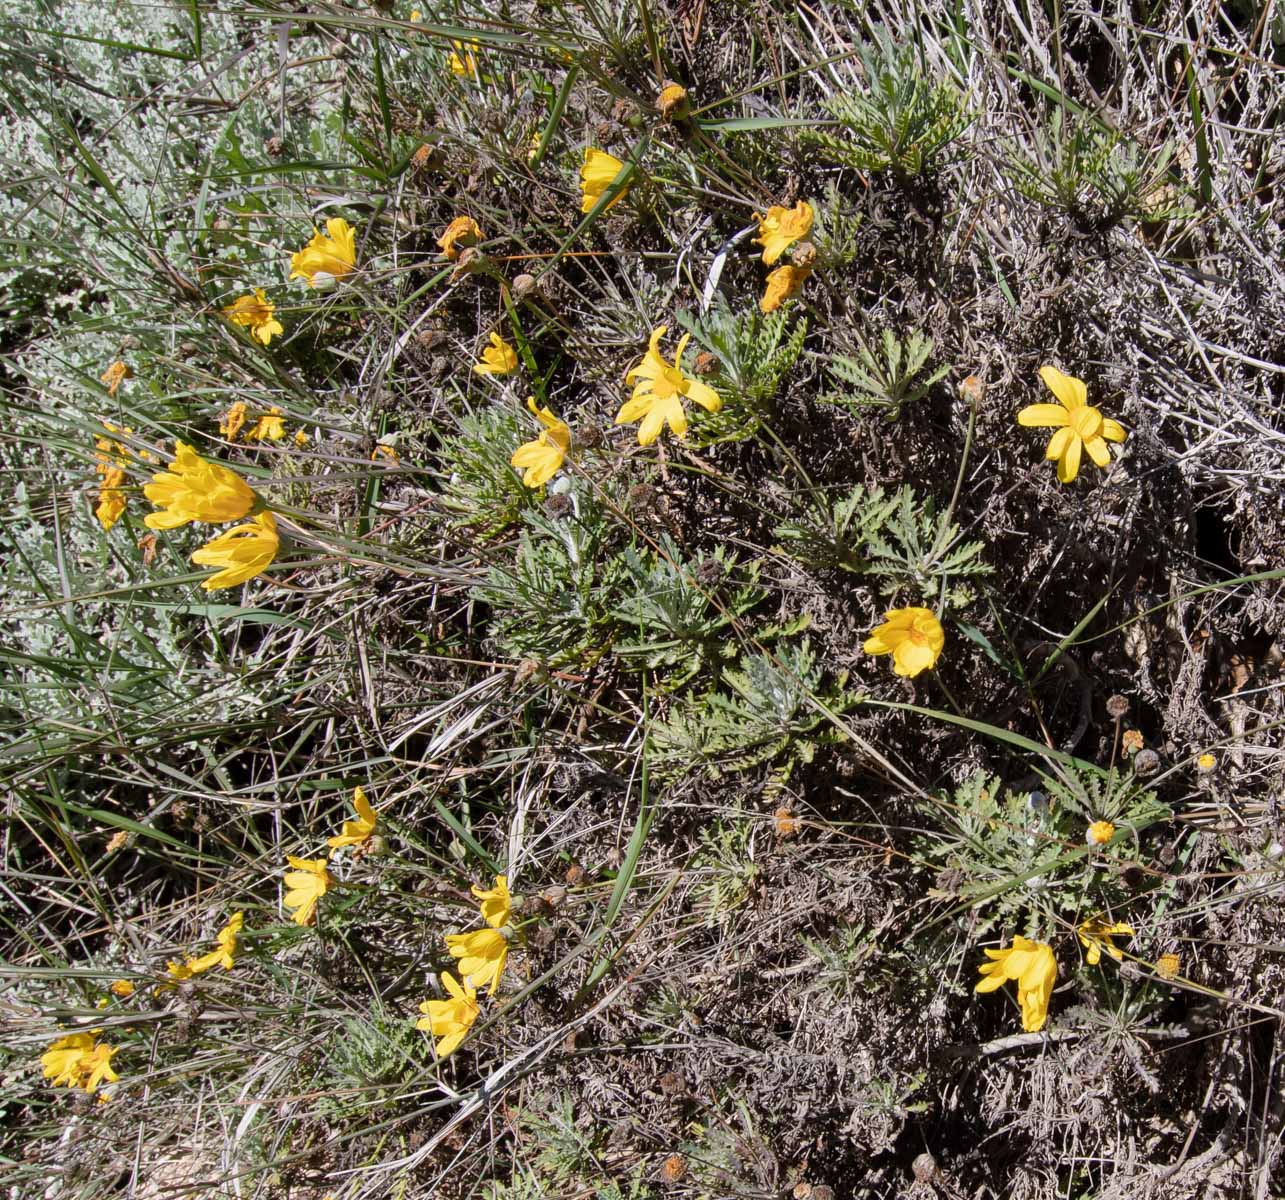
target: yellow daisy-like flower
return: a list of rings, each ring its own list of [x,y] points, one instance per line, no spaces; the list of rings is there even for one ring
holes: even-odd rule
[[[288,865],[294,869],[285,873],[284,882],[287,891],[283,902],[286,907],[295,910],[291,919],[298,925],[305,926],[313,922],[318,901],[336,881],[327,871],[327,859],[308,859],[287,855]]]
[[[449,68],[455,76],[477,79],[478,75],[476,52],[480,50],[480,44],[476,41],[470,41],[467,45],[459,40],[452,40],[453,49],[447,60]]]
[[[1104,845],[1110,842],[1115,833],[1115,825],[1109,821],[1099,820],[1092,823],[1086,831],[1086,840],[1091,845]]]
[[[238,520],[249,513],[255,502],[255,494],[241,478],[228,468],[201,458],[190,445],[177,441],[175,460],[168,471],[158,472],[144,488],[145,497],[163,511],[151,513],[143,521],[151,529],[174,529],[193,521],[216,523]]]
[[[892,654],[895,674],[905,677],[914,677],[935,664],[944,646],[944,631],[933,611],[920,607],[886,610],[884,623],[877,627],[863,645],[865,652],[873,655]]]
[[[285,429],[282,411],[278,406],[273,406],[268,413],[261,415],[255,425],[246,436],[247,440],[270,441],[281,441],[285,436]]]
[[[483,233],[477,222],[470,216],[458,216],[451,221],[438,239],[437,244],[446,258],[452,261],[458,259],[461,248],[472,246],[483,240]]]
[[[568,424],[553,415],[551,409],[538,407],[534,397],[528,397],[528,407],[545,427],[534,440],[525,443],[515,450],[510,460],[513,467],[523,470],[523,484],[529,488],[538,488],[547,482],[562,466],[571,444],[571,434]]]
[[[133,371],[125,362],[117,360],[110,364],[101,377],[101,382],[107,386],[109,396],[115,397],[120,386],[123,381],[133,376]]]
[[[247,416],[247,405],[242,401],[236,401],[220,418],[219,430],[221,435],[230,441],[234,440],[246,422]]]
[[[985,977],[976,986],[975,991],[982,993],[996,990],[1009,980],[1017,981],[1024,1030],[1037,1033],[1046,1023],[1049,1003],[1057,975],[1057,964],[1051,948],[1047,943],[1029,941],[1018,934],[1010,948],[997,950],[984,949],[984,953],[993,961],[980,965],[979,970]]]
[[[222,568],[202,582],[202,587],[209,591],[232,587],[260,574],[273,562],[279,551],[280,543],[275,520],[271,512],[264,510],[248,521],[217,536],[191,555],[191,561],[199,565]]]
[[[492,927],[467,933],[446,936],[445,940],[450,954],[459,960],[458,967],[461,975],[475,987],[489,986],[489,994],[495,993],[507,956],[507,942],[502,933]]]
[[[1214,770],[1217,764],[1216,756],[1213,753],[1207,752],[1200,755],[1197,761],[1198,769],[1202,772],[1209,772]]]
[[[371,462],[378,462],[382,459],[391,465],[399,465],[401,460],[399,455],[394,446],[383,443],[377,443],[371,451]]]
[[[215,949],[199,957],[190,957],[182,964],[172,961],[167,964],[168,973],[178,981],[204,973],[218,965],[229,971],[233,968],[239,935],[243,927],[244,917],[242,912],[235,912],[217,935]]]
[[[136,985],[131,981],[127,979],[120,979],[112,982],[108,989],[112,994],[122,999],[126,999],[132,996],[136,990]]]
[[[110,1065],[112,1056],[118,1051],[119,1047],[113,1047],[99,1041],[82,1060],[81,1067],[83,1074],[81,1085],[89,1095],[93,1095],[102,1083],[116,1082],[119,1077]]]
[[[417,1029],[430,1033],[436,1038],[435,1051],[440,1058],[448,1057],[462,1042],[479,1014],[476,992],[467,979],[462,985],[447,971],[440,978],[451,999],[425,1001],[420,1004],[420,1012],[426,1015],[416,1022]]]
[[[285,330],[275,316],[275,306],[267,299],[264,288],[256,288],[253,293],[243,295],[222,310],[224,315],[236,325],[249,328],[252,336],[266,347],[273,336],[281,336]]]
[[[110,467],[104,472],[100,481],[99,499],[95,511],[95,515],[104,531],[109,532],[126,510],[126,497],[121,488],[125,480],[125,472],[118,467]]]
[[[582,192],[582,213],[590,212],[603,194],[615,181],[625,166],[623,162],[607,152],[588,146],[584,151],[584,160],[580,173]],[[609,210],[628,193],[629,187],[623,187],[611,200],[604,211]]]
[[[761,311],[766,314],[776,310],[786,301],[798,294],[807,278],[812,272],[812,267],[801,267],[787,264],[774,269],[767,277],[765,293],[760,302]]]
[[[313,289],[327,287],[344,278],[354,270],[356,261],[355,230],[344,218],[334,217],[326,221],[326,235],[317,230],[308,245],[292,255],[289,279],[304,278]]]
[[[1048,364],[1040,368],[1041,377],[1060,404],[1034,404],[1021,409],[1017,418],[1019,425],[1027,427],[1055,427],[1056,431],[1048,443],[1045,459],[1057,461],[1058,478],[1063,483],[1072,483],[1077,476],[1083,450],[1101,469],[1110,466],[1110,455],[1107,442],[1123,443],[1127,435],[1124,427],[1112,419],[1104,418],[1097,408],[1087,405],[1087,388],[1083,381],[1065,374]]]
[[[1155,965],[1156,974],[1163,980],[1171,980],[1177,977],[1181,963],[1180,957],[1175,953],[1170,952],[1159,957]]]
[[[506,875],[496,875],[493,889],[483,889],[476,885],[471,887],[472,894],[482,902],[480,906],[481,914],[488,925],[497,930],[508,924],[511,910],[511,895],[508,887]]]
[[[1096,916],[1086,920],[1077,927],[1077,935],[1086,952],[1086,960],[1089,965],[1096,965],[1100,962],[1102,950],[1106,950],[1109,956],[1118,961],[1122,961],[1123,953],[1112,941],[1113,936],[1132,936],[1135,932],[1132,926],[1122,922],[1109,924],[1100,917]]]
[[[665,361],[659,350],[659,341],[668,330],[663,325],[652,332],[648,351],[641,362],[626,374],[625,383],[634,382],[633,396],[621,408],[615,419],[616,425],[639,421],[638,442],[645,446],[655,442],[666,423],[676,436],[685,438],[688,427],[687,415],[682,402],[684,397],[689,398],[713,414],[721,410],[722,400],[715,390],[697,379],[685,375],[681,369],[682,355],[691,335],[686,334],[680,339],[672,366]]]
[[[361,846],[373,836],[377,825],[377,815],[371,806],[362,788],[359,786],[354,789],[353,800],[354,808],[357,814],[357,819],[343,822],[341,833],[328,839],[327,844],[331,851],[332,859],[337,850],[346,846]]]
[[[516,370],[518,363],[517,353],[497,332],[490,333],[490,345],[483,350],[480,361],[472,367],[474,372],[481,375],[506,375]]]
[[[110,1059],[119,1050],[97,1040],[97,1030],[68,1035],[53,1043],[41,1056],[42,1073],[52,1086],[80,1087],[92,1095],[103,1082],[114,1082],[119,1078],[110,1065]]]
[[[762,258],[764,264],[773,265],[789,246],[807,235],[812,227],[814,215],[811,205],[801,200],[791,210],[780,206],[770,206],[765,216],[754,215],[759,223],[759,236],[753,240],[764,247]]]

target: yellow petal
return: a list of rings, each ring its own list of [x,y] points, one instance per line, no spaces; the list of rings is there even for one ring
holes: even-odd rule
[[[1046,460],[1057,460],[1062,458],[1068,445],[1076,436],[1072,430],[1064,427],[1060,429],[1051,437],[1046,450]]]
[[[1029,427],[1056,427],[1065,426],[1068,421],[1068,411],[1060,405],[1041,403],[1028,406],[1019,411],[1017,418],[1019,425]]]
[[[1111,458],[1107,443],[1102,437],[1090,439],[1083,444],[1090,457],[1098,467],[1105,469],[1110,465]]]
[[[1087,390],[1084,382],[1075,377],[1064,374],[1056,368],[1048,365],[1040,367],[1040,375],[1044,382],[1066,409],[1073,410],[1087,403]]]
[[[1068,442],[1062,456],[1058,461],[1058,478],[1063,483],[1072,483],[1078,475],[1083,444],[1082,439],[1073,435]]]
[[[1126,440],[1127,433],[1123,426],[1115,420],[1104,418],[1102,426],[1102,437],[1111,442],[1122,443]]]

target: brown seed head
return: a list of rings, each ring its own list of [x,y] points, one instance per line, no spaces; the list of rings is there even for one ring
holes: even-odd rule
[[[512,293],[515,300],[521,301],[532,295],[537,289],[537,282],[534,276],[528,273],[521,273],[512,282]]]
[[[959,392],[962,399],[968,403],[973,404],[979,403],[985,392],[985,382],[979,376],[971,374],[959,384]]]
[[[1145,777],[1155,774],[1159,769],[1161,764],[1159,756],[1155,751],[1147,749],[1139,752],[1134,759],[1134,769],[1136,774],[1141,777]]]
[[[706,376],[717,374],[722,368],[721,360],[714,354],[708,351],[701,351],[697,356],[694,362],[694,369],[697,375]]]
[[[687,1176],[687,1163],[685,1158],[678,1154],[673,1154],[665,1159],[661,1169],[661,1176],[664,1181],[670,1183],[678,1183]]]
[[[1113,694],[1106,700],[1106,710],[1111,717],[1121,719],[1128,715],[1130,708],[1128,698],[1118,694]]]
[[[795,267],[806,269],[812,269],[816,264],[818,253],[814,243],[805,240],[794,247],[792,253],[792,262]]]

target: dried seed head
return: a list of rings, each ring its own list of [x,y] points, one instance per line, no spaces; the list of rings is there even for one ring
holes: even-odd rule
[[[695,373],[700,376],[708,376],[716,374],[722,369],[722,362],[714,353],[707,351],[701,351],[697,356],[694,362]]]
[[[1140,731],[1134,729],[1124,730],[1122,737],[1122,747],[1125,753],[1132,755],[1143,749],[1144,740]]]
[[[265,153],[272,158],[280,158],[284,151],[284,146],[283,139],[275,135],[268,138],[264,146]]]
[[[586,877],[586,873],[584,869],[579,863],[574,862],[568,866],[563,877],[568,887],[577,887],[584,883]]]
[[[521,661],[514,673],[514,684],[524,684],[542,671],[542,663],[538,660],[529,658]]]
[[[917,1156],[912,1162],[911,1167],[914,1178],[918,1183],[931,1183],[939,1174],[939,1169],[935,1158],[927,1151]]]
[[[976,375],[970,374],[959,384],[959,392],[962,399],[969,404],[976,404],[980,402],[984,394],[985,388],[985,381]]]
[[[792,264],[798,268],[810,269],[814,267],[818,257],[818,253],[814,244],[808,240],[797,244],[792,250]]]
[[[535,277],[528,273],[518,275],[512,282],[512,293],[515,300],[522,301],[537,291],[537,282]]]
[[[601,426],[590,424],[578,430],[577,437],[579,444],[583,449],[592,450],[600,448],[606,440],[604,432]]]
[[[621,98],[614,103],[611,116],[614,121],[631,126],[636,124],[641,114],[637,106],[630,100]]]
[[[722,562],[715,558],[706,558],[698,565],[694,573],[696,581],[701,587],[710,588],[718,586],[724,579],[726,570]]]
[[[627,493],[626,500],[627,507],[632,511],[646,512],[655,508],[658,497],[656,489],[651,485],[644,483],[639,483],[631,487]]]
[[[1159,756],[1155,751],[1147,749],[1139,752],[1134,759],[1134,769],[1136,774],[1141,777],[1147,777],[1156,773],[1161,765]]]
[[[687,1176],[687,1161],[682,1155],[673,1154],[665,1159],[661,1169],[661,1176],[664,1181],[670,1183],[678,1183]]]
[[[1129,701],[1123,695],[1113,694],[1106,700],[1106,710],[1111,717],[1119,719],[1128,715],[1130,708]]]
[[[787,806],[782,806],[775,809],[774,816],[774,830],[777,837],[782,838],[792,838],[798,834],[800,825],[797,815]]]
[[[574,504],[570,497],[563,493],[556,493],[547,497],[543,507],[546,515],[551,519],[558,520],[574,513]]]

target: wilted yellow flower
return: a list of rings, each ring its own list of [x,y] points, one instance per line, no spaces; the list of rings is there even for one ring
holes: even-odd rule
[[[199,957],[189,957],[181,964],[171,960],[166,967],[174,979],[187,979],[221,965],[226,970],[231,970],[234,966],[238,937],[243,925],[243,912],[235,912],[217,935],[215,949]]]
[[[292,918],[297,925],[305,926],[312,923],[318,901],[335,882],[327,869],[327,859],[308,859],[287,855],[288,865],[294,869],[285,873],[284,881],[287,891],[284,900],[285,907],[296,910]]]
[[[506,875],[496,875],[493,889],[483,889],[476,885],[471,886],[471,893],[482,902],[480,906],[481,914],[488,925],[497,930],[508,924],[510,916],[511,900]]]
[[[1164,980],[1171,980],[1177,977],[1180,966],[1180,957],[1175,953],[1170,952],[1160,956],[1155,965],[1157,975]]]
[[[125,362],[117,360],[110,364],[101,377],[101,382],[107,386],[109,396],[114,397],[123,381],[133,376],[133,371]]]
[[[1105,820],[1098,820],[1089,825],[1086,834],[1086,840],[1091,845],[1103,845],[1110,842],[1115,832],[1115,824]]]
[[[1009,980],[1017,981],[1024,1030],[1037,1033],[1046,1023],[1049,1002],[1057,976],[1057,964],[1051,948],[1047,943],[1030,941],[1017,934],[1010,948],[997,950],[984,949],[984,953],[993,961],[980,965],[979,970],[985,977],[974,988],[979,994],[996,990]]]
[[[420,1011],[426,1015],[415,1023],[417,1028],[436,1037],[435,1050],[440,1059],[449,1056],[462,1042],[479,1014],[475,988],[466,979],[463,986],[447,971],[440,978],[451,999],[421,1002]]]
[[[97,1030],[68,1035],[53,1043],[41,1056],[43,1076],[54,1086],[81,1087],[91,1096],[103,1082],[114,1082],[119,1078],[110,1065],[111,1058],[119,1049],[97,1041]]]
[[[376,462],[383,459],[392,465],[400,465],[400,457],[393,446],[383,443],[376,443],[371,452],[371,461]]]
[[[1216,756],[1213,753],[1207,752],[1200,755],[1197,761],[1198,768],[1203,772],[1209,772],[1215,769],[1217,762]]]
[[[343,217],[333,217],[326,221],[326,235],[315,229],[313,239],[302,250],[292,254],[290,279],[305,278],[311,288],[324,288],[345,277],[354,270],[356,261],[355,230]]]
[[[483,234],[477,222],[470,216],[458,216],[450,222],[439,238],[437,244],[447,259],[453,261],[459,258],[460,248],[472,246],[483,240]]]
[[[611,154],[588,146],[584,151],[584,161],[580,172],[582,192],[582,213],[590,212],[603,194],[614,182],[626,165]],[[621,200],[630,190],[625,186],[611,200],[604,211],[608,210]]]
[[[1058,478],[1063,483],[1073,482],[1077,476],[1083,450],[1102,469],[1110,465],[1110,455],[1107,442],[1124,443],[1127,431],[1117,422],[1103,417],[1098,409],[1086,404],[1087,390],[1082,380],[1064,374],[1050,365],[1040,367],[1041,378],[1059,401],[1058,405],[1036,404],[1025,407],[1018,414],[1018,425],[1029,427],[1057,427],[1046,450],[1046,459],[1057,461]]]
[[[293,440],[296,446],[302,448],[308,443],[309,437],[303,429],[296,430]]]
[[[283,334],[284,328],[275,317],[275,306],[266,298],[265,289],[256,288],[253,293],[243,295],[221,311],[234,324],[249,328],[252,336],[266,347],[270,343],[271,337]]]
[[[173,529],[192,521],[219,523],[238,520],[246,515],[254,505],[256,495],[243,480],[228,468],[201,458],[190,445],[177,441],[175,461],[169,470],[157,473],[144,488],[145,497],[163,511],[150,514],[143,521],[151,529]]]
[[[803,284],[812,272],[812,268],[786,264],[776,268],[767,276],[766,289],[760,303],[761,312],[768,313],[774,311],[800,291]]]
[[[476,987],[489,986],[490,995],[495,993],[507,956],[507,942],[502,933],[492,927],[467,933],[446,936],[445,940],[450,954],[459,959],[458,968],[462,977]]]
[[[547,482],[562,466],[571,444],[571,434],[568,424],[553,415],[551,409],[538,407],[534,397],[528,397],[528,407],[545,427],[537,436],[535,440],[524,443],[512,455],[510,461],[512,466],[523,470],[523,484],[529,488],[537,488]]]
[[[362,788],[359,786],[354,789],[353,800],[354,808],[357,814],[357,819],[343,822],[341,833],[328,839],[327,844],[331,849],[333,858],[335,851],[346,846],[358,846],[364,843],[374,834],[377,824],[377,816],[370,804]]]
[[[120,979],[115,981],[108,988],[116,997],[124,999],[128,998],[134,994],[136,990],[135,984],[131,981],[127,979]]]
[[[247,407],[243,401],[235,401],[221,417],[219,429],[221,435],[229,440],[234,440],[246,422],[247,416]]]
[[[933,611],[920,607],[886,610],[884,623],[876,628],[864,644],[865,652],[874,655],[892,653],[895,673],[904,677],[913,677],[934,665],[944,646],[944,631]]]
[[[689,114],[688,94],[687,90],[679,84],[672,82],[667,82],[662,88],[655,102],[657,109],[663,118],[670,120],[681,120]]]
[[[672,367],[659,352],[659,341],[668,330],[663,325],[652,332],[648,351],[641,362],[625,375],[625,383],[634,382],[633,396],[621,408],[615,420],[616,425],[641,420],[637,439],[642,446],[655,442],[666,423],[676,436],[685,438],[688,427],[686,412],[682,403],[683,397],[690,398],[711,413],[719,412],[723,403],[715,390],[704,383],[683,373],[681,367],[682,355],[691,335],[684,334],[678,345]]]
[[[263,440],[280,441],[285,437],[285,429],[282,411],[278,406],[272,406],[268,413],[261,415],[254,426],[246,436],[248,440]]]
[[[791,210],[780,206],[770,206],[765,216],[754,215],[759,223],[759,236],[753,240],[764,247],[762,262],[768,265],[774,264],[791,244],[806,236],[812,228],[814,214],[811,205],[801,199]]]
[[[475,40],[466,44],[459,40],[452,40],[453,49],[448,58],[448,66],[454,75],[461,77],[477,78],[477,68],[476,53],[480,48],[480,44]]]
[[[483,350],[480,361],[472,367],[474,372],[481,375],[507,375],[518,367],[518,357],[514,349],[497,332],[491,332],[490,337],[490,345]]]
[[[116,466],[106,469],[100,481],[99,500],[94,513],[105,532],[109,532],[126,510],[126,497],[121,488],[125,480],[125,472]]]
[[[1126,729],[1122,735],[1122,746],[1126,753],[1132,754],[1142,749],[1144,744],[1144,740],[1140,731],[1135,729]]]
[[[264,510],[247,522],[221,533],[191,555],[191,561],[199,565],[221,568],[217,573],[202,581],[202,587],[208,591],[232,587],[262,573],[276,558],[280,545],[275,519],[271,512]]]
[[[1123,957],[1122,951],[1113,944],[1112,937],[1124,935],[1132,936],[1135,932],[1132,926],[1122,922],[1109,924],[1100,917],[1096,916],[1086,920],[1077,927],[1077,934],[1086,951],[1086,960],[1089,965],[1096,965],[1100,962],[1102,950],[1106,950],[1109,956],[1120,962]]]

